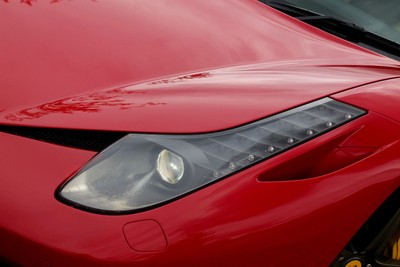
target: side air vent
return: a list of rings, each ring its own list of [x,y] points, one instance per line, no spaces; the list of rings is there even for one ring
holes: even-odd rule
[[[55,144],[80,149],[100,152],[119,139],[127,134],[123,132],[91,131],[85,130],[69,130],[63,129],[41,128],[30,127],[14,126],[6,126],[2,125],[0,128],[0,132],[3,132],[20,136]]]

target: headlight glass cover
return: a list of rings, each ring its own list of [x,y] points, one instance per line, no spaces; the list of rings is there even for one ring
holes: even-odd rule
[[[111,213],[132,212],[151,207],[171,200],[212,182],[225,177],[259,162],[267,159],[363,115],[365,111],[329,98],[325,98],[238,128],[215,133],[192,135],[175,135],[129,134],[113,144],[95,157],[74,176],[60,188],[58,195],[61,200],[82,208]]]

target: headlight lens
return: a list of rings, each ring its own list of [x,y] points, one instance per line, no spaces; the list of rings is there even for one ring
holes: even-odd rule
[[[222,178],[249,166],[273,156],[356,118],[363,115],[365,111],[329,98],[325,98],[244,126],[222,132],[197,135],[166,135],[130,134],[121,139],[99,154],[62,187],[58,194],[60,198],[79,207],[110,212],[120,212],[135,211],[162,203],[187,193],[206,184]]]
[[[174,153],[168,150],[164,149],[159,153],[157,163],[157,169],[158,173],[162,179],[166,182],[171,184],[175,184],[179,182],[183,176],[184,172],[184,163],[182,158]]]

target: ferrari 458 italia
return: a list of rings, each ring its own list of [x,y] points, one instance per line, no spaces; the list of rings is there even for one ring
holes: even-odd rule
[[[5,266],[164,266],[371,267],[400,266],[400,9],[398,0],[371,1],[351,0],[323,1],[299,0],[0,0],[0,262]]]

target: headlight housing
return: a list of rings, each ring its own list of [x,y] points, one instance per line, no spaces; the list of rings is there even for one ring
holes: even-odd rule
[[[96,156],[73,177],[60,188],[58,195],[61,200],[82,208],[106,212],[133,212],[169,201],[207,184],[227,176],[280,153],[365,114],[365,111],[328,98],[319,100],[241,127],[221,132],[195,135],[169,135],[129,134],[112,145]]]

